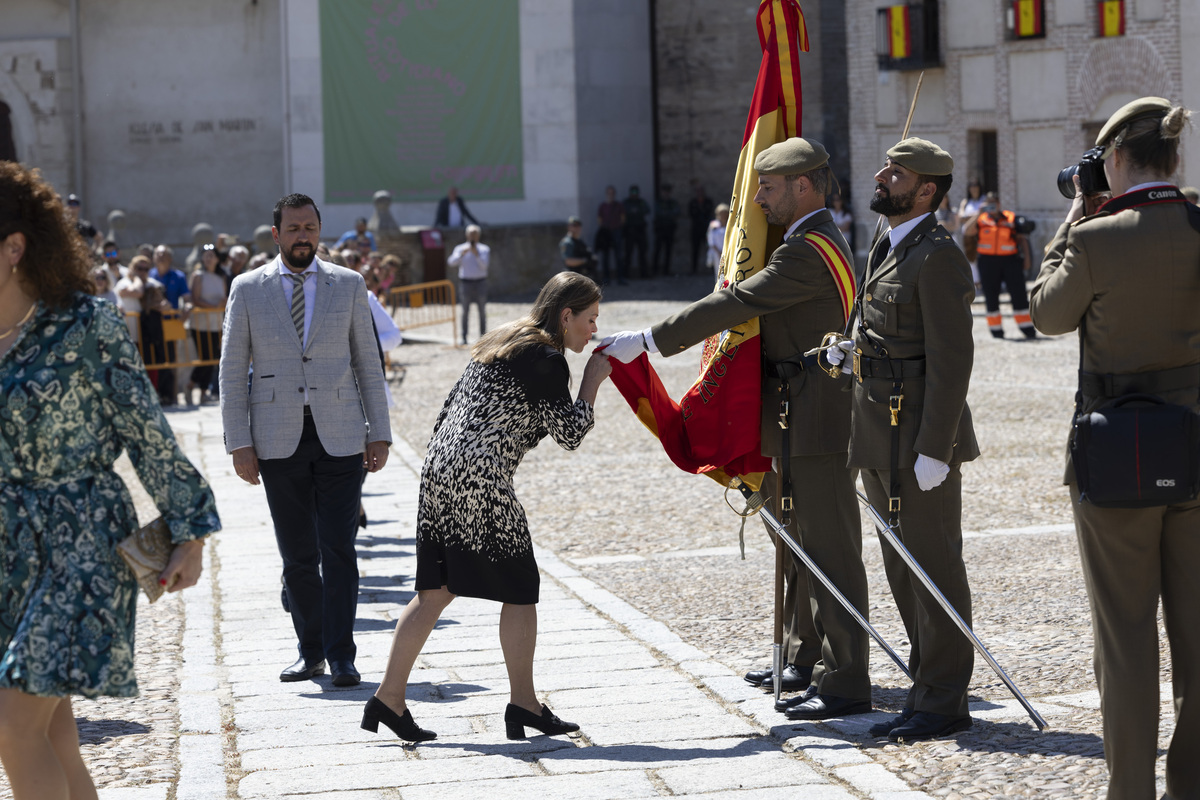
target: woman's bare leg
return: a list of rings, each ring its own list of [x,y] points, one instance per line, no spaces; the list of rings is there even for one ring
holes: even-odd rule
[[[68,780],[71,800],[97,800],[97,791],[81,755],[78,730],[70,698],[64,698],[55,710],[50,725],[48,737]]]
[[[510,702],[535,714],[541,714],[541,704],[535,693],[533,678],[533,664],[537,633],[537,609],[535,604],[522,605],[504,604],[502,608],[499,628],[501,645],[510,682]]]
[[[36,697],[13,689],[0,689],[0,758],[12,789],[14,800],[71,800],[68,776],[50,740],[49,733],[56,710],[61,705],[66,705],[61,698]]]
[[[455,597],[443,586],[438,589],[419,591],[399,615],[385,672],[375,694],[378,699],[398,714],[402,714],[406,707],[405,697],[410,673],[423,646],[444,610]]]

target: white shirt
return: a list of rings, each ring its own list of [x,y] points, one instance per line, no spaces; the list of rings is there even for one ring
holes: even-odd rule
[[[903,223],[896,228],[889,230],[890,248],[893,248],[911,232],[925,217],[929,216],[929,211]]]
[[[459,280],[477,280],[487,278],[488,268],[490,260],[490,249],[487,245],[480,243],[476,244],[478,255],[470,251],[470,242],[465,242],[455,247],[448,259],[448,265],[459,268]]]
[[[310,329],[314,305],[317,279],[313,278],[306,278],[303,285],[304,289],[305,308],[304,315],[304,336],[302,340],[302,349],[306,346],[308,333]],[[277,257],[278,269],[282,277],[281,282],[284,294],[285,303],[290,313],[293,291],[295,284],[288,276],[294,274],[284,263],[281,257]],[[314,258],[313,262],[300,274],[316,273],[317,258]]]

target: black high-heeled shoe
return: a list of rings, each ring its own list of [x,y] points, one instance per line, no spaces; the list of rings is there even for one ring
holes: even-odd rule
[[[523,708],[510,703],[506,708],[504,717],[505,721],[507,738],[511,740],[525,738],[525,727],[531,727],[547,735],[558,735],[580,730],[579,724],[564,721],[559,718],[543,703],[541,715],[535,714]]]
[[[360,728],[377,734],[379,723],[382,723],[400,738],[412,742],[418,742],[436,739],[437,733],[421,728],[416,724],[407,708],[401,716],[373,695],[366,704]]]

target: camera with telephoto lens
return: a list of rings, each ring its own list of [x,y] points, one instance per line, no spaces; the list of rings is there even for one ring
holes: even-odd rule
[[[1076,192],[1072,177],[1078,174],[1080,178],[1082,192],[1086,195],[1110,190],[1103,166],[1104,147],[1096,146],[1086,151],[1077,165],[1070,166],[1060,171],[1057,180],[1057,185],[1060,192],[1066,199],[1074,199]]]

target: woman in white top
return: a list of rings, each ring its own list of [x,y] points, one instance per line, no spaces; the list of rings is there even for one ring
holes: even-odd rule
[[[978,178],[972,178],[968,184],[967,195],[960,203],[957,215],[959,221],[964,221],[978,214],[985,201],[981,183]],[[980,278],[975,258],[971,258],[970,262],[974,284],[978,293],[980,289]],[[965,252],[965,225],[955,235],[959,245]]]
[[[853,230],[853,213],[846,207],[844,197],[839,193],[834,193],[830,198],[829,210],[834,222],[853,251],[854,247]]]
[[[199,361],[216,361],[220,356],[223,313],[226,297],[226,283],[222,274],[217,271],[219,260],[214,244],[207,244],[202,247],[200,265],[195,269],[189,282],[191,302],[186,326],[190,331]],[[191,404],[193,388],[201,388],[201,402],[207,399],[212,381],[213,364],[195,367],[187,387],[187,401]]]
[[[721,203],[714,210],[715,218],[710,223],[706,234],[707,238],[708,252],[707,261],[709,266],[714,269],[715,279],[719,284],[721,280],[721,258],[729,214],[729,205]]]

